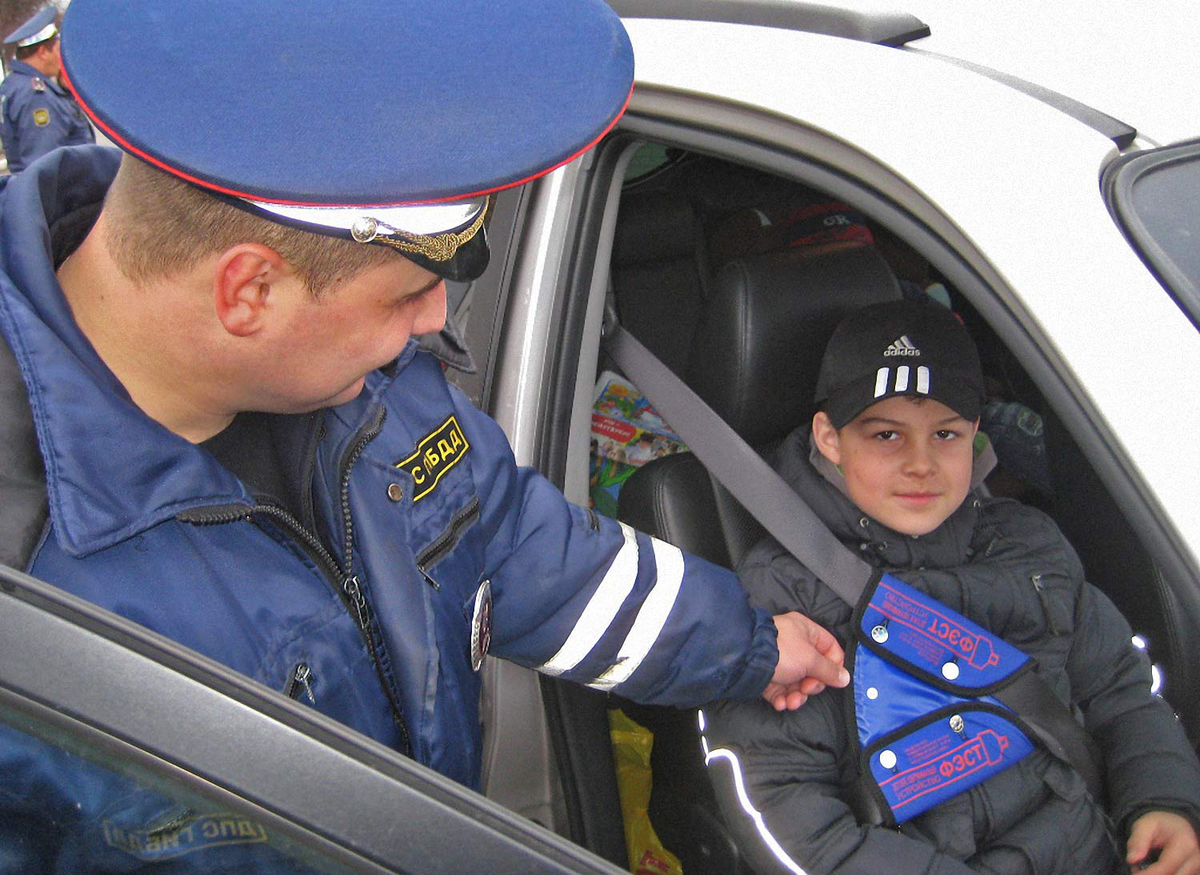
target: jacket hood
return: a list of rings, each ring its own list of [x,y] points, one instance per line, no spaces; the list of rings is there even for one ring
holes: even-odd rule
[[[60,543],[73,556],[99,550],[188,508],[207,504],[251,502],[245,489],[211,457],[142,413],[75,323],[54,271],[78,245],[93,223],[121,160],[118,150],[87,146],[58,150],[7,181],[0,196],[0,326],[18,362],[27,389],[45,469],[50,516]]]

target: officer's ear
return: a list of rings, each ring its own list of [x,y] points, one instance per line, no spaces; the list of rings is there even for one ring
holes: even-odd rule
[[[833,425],[827,413],[822,410],[814,414],[812,425],[812,435],[815,446],[822,455],[835,465],[840,465],[840,441],[837,429]]]
[[[272,288],[278,288],[281,281],[294,272],[281,255],[269,247],[255,243],[241,243],[226,249],[218,258],[213,276],[213,300],[216,316],[228,333],[240,337],[252,335],[260,330],[272,303]]]

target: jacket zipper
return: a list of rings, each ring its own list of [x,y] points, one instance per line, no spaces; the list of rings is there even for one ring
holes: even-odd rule
[[[1045,616],[1052,635],[1058,636],[1060,633],[1054,622],[1047,595],[1045,592],[1041,574],[1032,574],[1031,579],[1037,593],[1043,609],[1044,616]]]
[[[479,516],[479,500],[476,496],[468,505],[454,516],[446,530],[437,540],[418,555],[416,559],[417,566],[428,583],[436,590],[440,590],[440,586],[427,570],[432,567],[454,548],[463,533]]]
[[[378,416],[361,431],[346,454],[340,467],[340,498],[345,536],[344,565],[339,564],[337,559],[314,534],[307,530],[293,514],[273,505],[257,504],[249,508],[239,505],[228,505],[216,508],[191,510],[177,515],[183,520],[196,524],[219,524],[251,519],[256,514],[270,518],[279,524],[303,546],[322,569],[356,622],[392,711],[393,718],[400,731],[405,753],[411,756],[413,751],[411,740],[401,709],[386,675],[371,625],[371,611],[357,577],[353,572],[353,525],[350,516],[349,493],[350,470],[368,443],[381,433],[387,409],[381,407]]]
[[[310,666],[302,661],[294,667],[283,693],[294,700],[300,700],[302,693],[314,707],[316,702],[312,689],[312,682],[313,678]]]

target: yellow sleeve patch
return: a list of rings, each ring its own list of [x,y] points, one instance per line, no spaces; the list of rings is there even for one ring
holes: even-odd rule
[[[416,487],[413,498],[415,502],[430,494],[445,473],[465,455],[470,445],[456,419],[452,414],[440,427],[420,441],[412,454],[394,465],[412,476]]]
[[[38,108],[33,111],[33,119],[36,126],[40,127],[44,127],[48,125],[50,120],[50,115],[48,110],[44,108]]]

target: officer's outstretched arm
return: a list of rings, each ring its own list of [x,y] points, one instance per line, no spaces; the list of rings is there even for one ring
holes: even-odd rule
[[[692,706],[720,697],[755,698],[764,693],[779,665],[776,625],[769,613],[751,607],[736,574],[566,500],[558,489],[536,471],[516,466],[500,428],[455,392],[459,418],[477,438],[472,470],[480,503],[481,542],[485,545],[484,567],[493,595],[491,649],[494,654],[538,670],[646,703]],[[801,682],[814,658],[809,636],[788,622],[789,653],[782,676],[785,690]]]

